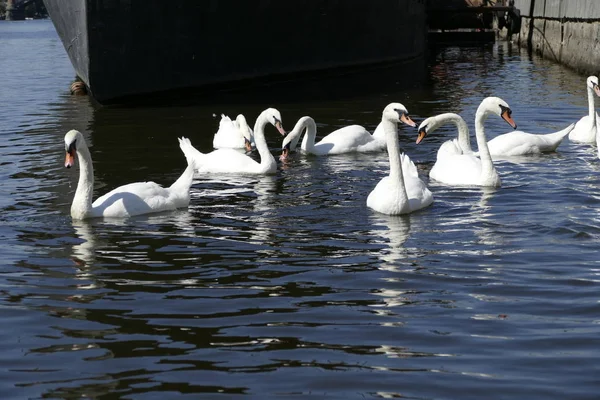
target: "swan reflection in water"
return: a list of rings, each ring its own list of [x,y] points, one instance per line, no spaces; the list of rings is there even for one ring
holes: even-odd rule
[[[378,269],[392,271],[398,271],[402,269],[400,261],[407,258],[407,251],[404,245],[409,236],[410,232],[411,224],[409,215],[404,215],[394,216],[377,213],[373,213],[370,217],[373,228],[372,233],[374,237],[381,237],[383,240],[377,242],[388,243],[388,249],[380,252],[379,257],[382,262]]]
[[[406,291],[402,287],[402,279],[400,279],[394,274],[389,274],[389,272],[395,273],[404,271],[407,267],[404,261],[410,257],[409,250],[406,249],[405,243],[409,237],[411,226],[410,220],[411,216],[407,215],[394,216],[377,213],[373,213],[370,217],[373,228],[371,232],[373,236],[382,238],[376,242],[387,244],[388,248],[383,248],[379,253],[380,262],[378,266],[379,270],[387,272],[382,278],[385,282],[385,286],[372,291],[373,294],[380,297],[381,302],[373,307],[386,307],[374,311],[377,315],[387,316],[393,313],[388,308],[406,304],[409,301],[406,296]],[[391,322],[390,325],[401,325],[402,323]]]
[[[202,225],[210,232],[215,231],[215,223],[219,227],[220,237],[213,236],[213,239],[222,239],[234,240],[230,237],[246,238],[249,232],[251,242],[262,243],[272,239],[272,233],[276,230],[278,221],[273,219],[278,208],[273,197],[278,190],[278,177],[271,175],[239,175],[215,174],[208,178],[197,179],[198,184],[192,187],[192,201],[190,205],[190,212],[194,214],[201,213],[209,213],[212,220],[211,224],[197,221],[195,225]],[[200,197],[206,199],[201,201]]]
[[[138,262],[141,257],[148,260],[147,252],[139,249],[132,250],[127,247],[119,245],[123,237],[130,237],[133,229],[137,238],[146,236],[155,237],[176,235],[180,237],[195,237],[194,220],[187,210],[177,210],[169,212],[148,215],[123,219],[103,219],[91,221],[84,220],[72,221],[76,236],[83,241],[72,246],[72,259],[81,270],[83,275],[89,274],[90,268],[94,267],[98,257],[110,258],[125,262]],[[172,229],[157,229],[159,226],[167,226],[176,228],[174,234]]]

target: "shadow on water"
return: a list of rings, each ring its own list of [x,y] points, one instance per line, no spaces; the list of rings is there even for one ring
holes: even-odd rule
[[[164,92],[153,95],[137,95],[111,102],[108,107],[154,107],[158,106],[171,107],[196,105],[201,106],[216,104],[243,105],[252,104],[259,106],[282,103],[286,104],[310,101],[316,102],[345,99],[420,86],[427,80],[426,60],[423,56],[406,61],[385,63],[376,65],[341,68],[329,71],[318,71],[247,80],[215,86],[208,86],[196,89],[181,89]]]

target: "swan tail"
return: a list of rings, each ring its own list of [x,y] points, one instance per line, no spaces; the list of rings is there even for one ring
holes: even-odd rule
[[[170,190],[177,192],[188,192],[192,184],[194,175],[194,162],[188,163],[187,167],[179,178],[170,186]]]
[[[569,126],[562,130],[554,133],[552,134],[550,134],[558,140],[561,140],[569,134],[574,128],[576,124],[577,123],[573,123],[569,125]]]
[[[230,117],[224,114],[221,114],[221,119],[219,123],[219,129],[225,129],[226,127],[227,126],[232,124],[233,122]]]
[[[182,138],[178,138],[180,148],[184,154],[189,165],[191,164],[197,166],[198,162],[196,160],[204,155],[196,149],[191,143],[189,139],[184,137],[180,137]]]

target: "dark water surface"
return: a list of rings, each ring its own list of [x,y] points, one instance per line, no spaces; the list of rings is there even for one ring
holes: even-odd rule
[[[561,129],[588,113],[584,77],[504,42],[479,48],[449,48],[434,56],[424,72],[426,85],[401,85],[415,77],[401,73],[384,88],[367,94],[355,93],[331,100],[274,96],[270,102],[254,99],[164,107],[98,107],[85,97],[71,97],[67,90],[75,74],[50,21],[0,22],[0,105],[0,251],[1,263],[0,391],[2,399],[43,398],[153,399],[160,398],[278,398],[545,399],[597,399],[600,386],[600,216],[600,164],[594,147],[563,141],[557,153],[515,162],[503,161],[496,163],[504,185],[496,190],[472,188],[455,189],[428,182],[436,200],[431,207],[408,216],[390,217],[366,209],[366,196],[389,169],[386,154],[309,157],[297,155],[289,166],[268,177],[203,176],[194,182],[189,210],[120,221],[72,222],[68,211],[77,183],[78,169],[64,170],[64,133],[79,128],[89,141],[95,169],[97,195],[124,183],[150,179],[169,186],[186,167],[175,138],[187,135],[201,151],[209,151],[219,120],[212,115],[244,113],[252,123],[262,108],[277,106],[288,131],[303,114],[315,117],[321,134],[354,122],[374,129],[387,102],[403,102],[417,122],[435,113],[460,112],[472,127],[475,110],[481,99],[492,94],[507,100],[521,129],[539,134]],[[426,179],[440,144],[452,134],[452,128],[441,129],[416,147],[415,131],[403,128],[401,142]],[[511,129],[497,117],[485,124],[490,137]],[[272,128],[266,136],[275,154],[281,139]]]

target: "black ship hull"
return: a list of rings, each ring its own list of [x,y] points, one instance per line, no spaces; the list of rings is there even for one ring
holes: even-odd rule
[[[111,103],[133,96],[185,89],[195,89],[244,81],[250,79],[328,71],[339,68],[357,68],[370,65],[411,60],[424,57],[427,34],[424,0],[302,0],[298,2],[275,0],[180,0],[171,2],[146,0],[43,0],[77,74],[86,85],[94,98],[101,103]]]

